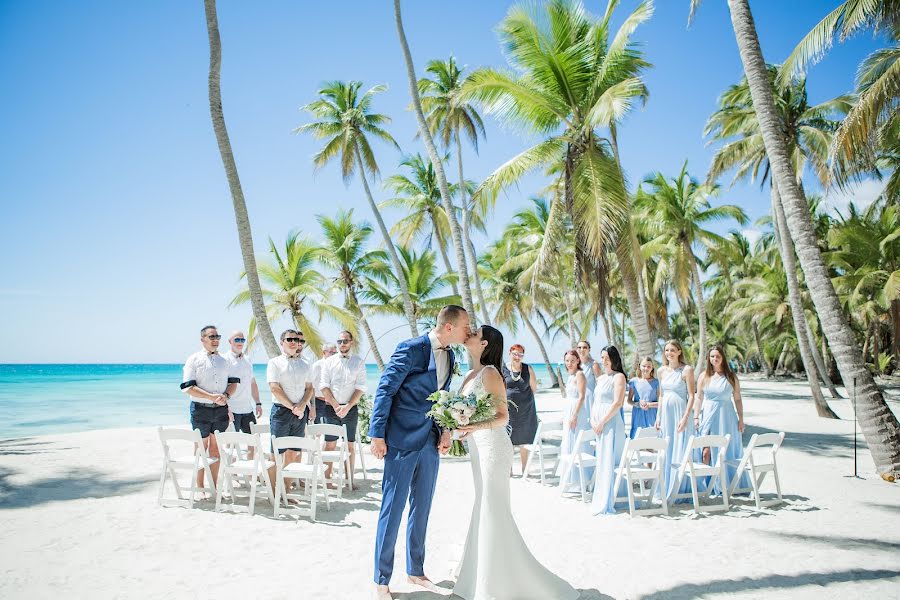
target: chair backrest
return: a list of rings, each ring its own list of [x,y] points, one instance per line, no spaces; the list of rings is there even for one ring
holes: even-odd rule
[[[346,441],[347,434],[345,425],[341,425],[321,423],[315,424],[308,424],[306,428],[306,436],[311,438],[322,435],[336,436]]]
[[[551,418],[553,419],[539,420],[538,428],[538,432],[541,437],[545,437],[547,433],[560,432],[564,429],[563,423],[561,418]]]
[[[581,448],[583,444],[587,442],[592,439],[596,439],[597,435],[592,428],[587,428],[579,431],[576,437],[576,440],[573,448]]]
[[[730,441],[730,434],[724,435],[711,435],[691,436],[690,441],[689,449],[716,448],[726,448]]]
[[[289,436],[284,436],[280,437],[273,437],[272,442],[275,461],[279,471],[283,465],[283,454],[279,450],[290,449],[295,449],[306,452],[307,457],[310,458],[313,464],[320,464],[321,458],[320,442],[314,438],[309,437]]]
[[[249,434],[241,432],[226,431],[226,432],[216,432],[216,441],[220,451],[220,455],[235,458],[247,456],[246,452],[251,449],[257,449],[260,445],[259,435],[253,434]]]
[[[166,460],[172,460],[176,458],[173,454],[173,450],[178,449],[178,456],[195,457],[198,453],[201,455],[206,455],[206,450],[203,446],[202,442],[202,438],[198,429],[190,430],[158,427],[158,433]]]
[[[202,441],[199,429],[190,430],[158,427],[158,432],[160,439],[163,443],[174,440],[187,441],[187,442],[198,443]]]
[[[251,434],[271,434],[271,427],[269,423],[250,423]]]
[[[640,438],[659,438],[659,432],[653,427],[641,427],[637,429],[635,435],[635,439]]]
[[[642,437],[638,436],[633,439],[627,440],[625,448],[626,452],[656,451],[667,448],[667,440],[663,438],[652,437]]]
[[[771,464],[775,464],[775,457],[779,448],[782,444],[785,436],[784,432],[775,433],[754,434],[749,442],[745,453],[749,454],[756,466]]]

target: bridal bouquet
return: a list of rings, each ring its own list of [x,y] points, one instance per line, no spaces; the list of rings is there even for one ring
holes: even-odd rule
[[[461,426],[479,423],[492,419],[496,412],[493,406],[491,394],[485,393],[480,394],[470,393],[465,395],[459,394],[452,394],[447,391],[441,390],[431,394],[428,398],[433,404],[432,408],[427,414],[441,427],[445,429],[454,430]],[[465,456],[467,453],[460,439],[454,439],[448,454],[452,456]]]

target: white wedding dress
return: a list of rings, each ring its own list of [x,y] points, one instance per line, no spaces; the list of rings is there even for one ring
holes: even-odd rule
[[[548,570],[535,559],[525,544],[511,512],[509,476],[513,458],[513,447],[505,427],[495,427],[472,432],[467,438],[474,479],[475,497],[471,520],[453,594],[467,600],[574,600],[580,593],[563,580]],[[479,394],[484,392],[482,376],[488,365],[463,389],[463,393],[473,392]]]

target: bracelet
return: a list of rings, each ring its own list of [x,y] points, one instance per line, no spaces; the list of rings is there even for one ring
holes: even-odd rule
[[[262,403],[260,402],[256,402],[256,406],[262,406]]]
[[[226,391],[227,392],[223,392],[223,395],[228,399],[230,399],[230,394]]]

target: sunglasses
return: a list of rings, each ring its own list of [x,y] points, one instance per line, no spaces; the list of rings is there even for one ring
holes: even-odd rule
[[[338,344],[348,344],[352,343],[352,340],[346,339],[340,339],[336,340],[337,345]]]
[[[246,342],[246,338],[238,337],[231,340],[235,343],[244,343]]]
[[[511,352],[511,356],[519,358],[521,358],[525,356],[525,354],[520,352]]]
[[[210,335],[206,336],[208,339],[213,340],[220,340],[222,336],[217,334],[213,335]]]
[[[286,337],[284,341],[288,343],[305,343],[306,340],[298,337]]]

